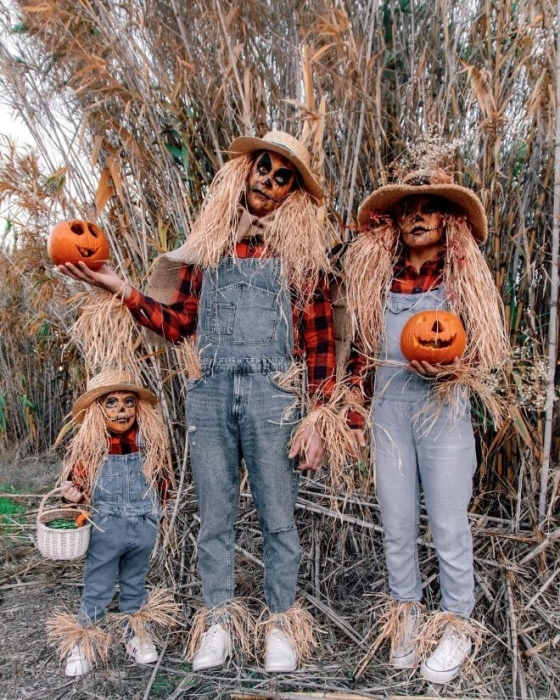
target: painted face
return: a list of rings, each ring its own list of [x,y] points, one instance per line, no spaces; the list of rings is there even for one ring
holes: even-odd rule
[[[277,208],[283,199],[292,191],[295,180],[295,168],[286,158],[276,153],[265,151],[257,155],[247,180],[246,197],[247,208],[251,214],[260,217],[265,216]]]
[[[438,248],[444,232],[445,215],[444,217],[445,205],[438,197],[426,195],[414,195],[405,199],[398,205],[396,219],[403,241],[409,248],[414,249]]]
[[[106,395],[99,400],[105,417],[106,426],[110,432],[120,434],[129,430],[134,424],[136,420],[137,406],[137,394],[125,391],[116,391]]]

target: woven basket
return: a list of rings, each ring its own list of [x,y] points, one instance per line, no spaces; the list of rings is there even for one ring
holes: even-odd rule
[[[74,529],[54,529],[48,527],[48,523],[56,519],[74,519],[83,511],[78,506],[70,505],[64,505],[45,511],[45,505],[48,498],[61,491],[61,488],[56,488],[44,496],[39,507],[37,519],[37,532],[36,543],[39,550],[45,558],[56,560],[72,560],[80,558],[87,552],[92,524],[88,522],[82,526]]]

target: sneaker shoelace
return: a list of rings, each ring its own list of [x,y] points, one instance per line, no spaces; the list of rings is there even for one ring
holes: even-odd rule
[[[200,648],[206,650],[211,649],[217,649],[219,645],[218,641],[221,634],[220,630],[218,628],[214,628],[207,631],[203,636],[203,640]]]

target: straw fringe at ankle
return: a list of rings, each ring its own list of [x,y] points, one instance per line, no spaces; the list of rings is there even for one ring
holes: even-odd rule
[[[187,660],[191,661],[200,647],[202,636],[210,625],[218,623],[229,629],[232,637],[235,641],[234,649],[241,649],[243,654],[252,657],[254,653],[251,643],[255,633],[255,621],[246,604],[240,600],[236,600],[215,608],[205,607],[201,608],[193,615],[186,653]]]
[[[49,643],[55,647],[60,658],[68,658],[74,646],[78,644],[82,646],[85,658],[94,664],[97,660],[106,664],[112,638],[111,634],[97,625],[85,626],[79,623],[74,615],[64,612],[55,612],[46,622],[47,638]]]
[[[162,633],[181,624],[182,614],[180,604],[175,602],[173,598],[173,592],[169,589],[156,588],[150,591],[148,598],[139,610],[133,613],[118,613],[113,616],[112,621],[113,626],[120,631],[125,640],[129,635],[136,636],[143,642],[147,641],[153,637],[160,641]]]
[[[318,629],[313,616],[297,603],[284,612],[280,613],[272,613],[267,607],[260,615],[256,624],[256,632],[258,655],[262,656],[266,651],[266,639],[269,633],[276,627],[281,628],[291,641],[297,658],[298,665],[310,659],[317,644],[316,634]]]
[[[426,658],[430,655],[441,638],[444,631],[447,627],[452,627],[460,634],[467,636],[471,641],[473,645],[473,651],[469,658],[472,661],[479,651],[484,635],[487,631],[484,626],[471,618],[465,618],[450,612],[443,611],[432,614],[426,618],[420,630],[421,640],[421,646],[419,650],[421,658]]]

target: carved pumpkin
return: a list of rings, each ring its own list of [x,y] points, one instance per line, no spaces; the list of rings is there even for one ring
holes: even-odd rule
[[[404,326],[401,335],[400,344],[402,353],[407,360],[425,361],[431,364],[449,364],[457,357],[462,355],[466,347],[466,334],[460,319],[453,313],[441,310],[428,310],[416,314],[409,319]]]
[[[47,241],[47,250],[50,258],[55,265],[70,263],[75,265],[81,261],[94,270],[98,270],[109,259],[109,244],[104,232],[95,224],[80,220],[74,219],[61,222],[54,226]]]

